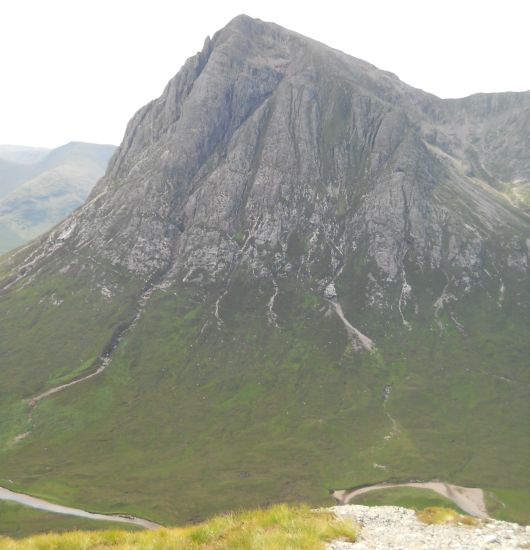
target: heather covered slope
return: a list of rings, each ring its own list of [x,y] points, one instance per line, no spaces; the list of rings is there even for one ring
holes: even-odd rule
[[[278,501],[324,502],[329,487],[341,488],[393,478],[437,479],[514,494],[505,505],[518,513],[528,493],[529,465],[529,256],[530,221],[524,210],[507,200],[505,187],[530,178],[524,134],[530,110],[530,94],[500,94],[445,101],[407,86],[395,76],[280,27],[241,16],[206,42],[202,51],[188,60],[160,97],[141,109],[130,122],[122,145],[84,206],[44,237],[0,262],[0,306],[5,330],[0,331],[0,467],[17,486],[41,496],[106,512],[124,511],[163,521],[192,520],[224,509]],[[28,419],[29,398],[107,365],[100,374],[37,403]],[[503,123],[503,143],[495,142],[494,125]]]

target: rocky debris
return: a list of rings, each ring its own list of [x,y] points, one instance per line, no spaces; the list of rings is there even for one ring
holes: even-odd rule
[[[337,294],[335,286],[333,282],[330,282],[326,287],[324,291],[324,295],[327,299],[332,300],[337,298]]]
[[[341,320],[350,338],[355,349],[359,350],[364,349],[370,353],[375,347],[374,341],[364,334],[347,320],[342,309],[341,304],[336,301],[332,301],[331,303],[340,320]]]
[[[419,521],[413,510],[392,506],[384,506],[370,507],[358,505],[347,505],[332,508],[333,512],[344,518],[350,518],[361,526],[361,531],[355,543],[349,543],[336,541],[327,545],[328,550],[445,550],[506,550],[527,548],[530,544],[530,526],[523,527],[517,524],[493,520],[480,520],[476,525],[450,524],[426,524]]]

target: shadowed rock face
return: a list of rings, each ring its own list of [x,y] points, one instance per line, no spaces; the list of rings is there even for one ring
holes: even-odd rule
[[[315,284],[322,289],[350,262],[372,262],[368,284],[375,288],[387,282],[405,281],[404,259],[411,256],[420,267],[455,272],[455,285],[465,286],[481,277],[490,252],[486,241],[503,229],[512,265],[525,272],[528,264],[528,219],[499,194],[505,184],[530,179],[529,150],[530,93],[482,94],[459,100],[443,100],[405,85],[394,75],[273,24],[240,16],[206,42],[202,51],[187,61],[159,98],[142,108],[129,123],[122,145],[104,177],[94,189],[85,207],[62,224],[43,246],[52,249],[87,247],[130,271],[148,278],[162,271],[182,280],[207,282],[224,277],[237,264],[247,264],[257,276],[280,275],[293,269],[286,253],[290,239],[296,238],[301,248],[299,273],[313,279],[316,262],[319,266]],[[508,259],[500,256],[492,260],[504,265]]]

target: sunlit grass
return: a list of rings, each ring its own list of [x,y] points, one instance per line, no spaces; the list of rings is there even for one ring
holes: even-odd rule
[[[428,524],[445,524],[449,523],[453,524],[457,523],[469,525],[477,525],[477,520],[473,517],[460,514],[452,509],[441,507],[428,507],[420,511],[416,512],[416,515],[421,522]]]
[[[141,549],[160,550],[169,548],[190,550],[201,549],[269,550],[292,549],[310,550],[323,549],[325,542],[333,540],[354,541],[357,533],[357,527],[350,521],[340,519],[327,512],[315,512],[304,506],[278,505],[270,508],[218,516],[200,524],[179,528],[161,528],[153,531],[131,532],[113,530],[88,532],[78,531],[61,534],[52,534],[40,535],[16,541],[8,538],[0,538],[0,550],[74,550],[78,549],[93,550],[108,548],[119,550]]]

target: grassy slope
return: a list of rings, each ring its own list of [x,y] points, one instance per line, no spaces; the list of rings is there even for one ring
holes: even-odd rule
[[[119,324],[130,318],[134,310],[132,295],[136,289],[134,281],[126,280],[114,271],[106,278],[108,286],[118,290],[115,303],[108,302],[94,282],[98,280],[99,268],[91,271],[82,269],[87,265],[94,267],[90,259],[77,254],[76,261],[79,272],[44,278],[40,283],[22,287],[2,297],[2,329],[0,333],[0,363],[2,367],[0,389],[0,448],[9,448],[14,436],[28,429],[26,399],[92,370],[95,362]]]
[[[138,530],[141,529],[133,525],[130,526],[122,523],[104,522],[45,512],[40,510],[33,509],[11,502],[0,501],[0,536],[18,538],[36,534],[54,532],[56,533],[79,530],[113,529],[130,530]]]
[[[323,549],[325,542],[339,539],[349,541],[355,540],[357,530],[350,521],[340,520],[328,513],[316,513],[305,507],[276,506],[269,509],[220,516],[202,524],[182,528],[160,529],[139,533],[127,533],[123,531],[75,532],[62,535],[49,535],[33,537],[17,542],[0,538],[0,550],[10,550],[14,548],[25,549],[65,548],[74,549],[104,547],[111,546],[116,549],[153,548],[169,548],[193,550],[201,548],[235,549],[246,550],[258,548],[265,550],[273,550],[281,548],[294,548],[302,550],[312,550]]]
[[[530,492],[523,482],[522,487],[497,489],[490,489],[486,491],[486,502],[488,509],[493,517],[506,521],[511,521],[523,524],[530,524],[529,516],[530,504]]]
[[[201,328],[212,309],[181,291],[179,299],[167,294],[156,294],[134,332],[122,342],[110,368],[103,375],[40,403],[34,414],[35,431],[29,438],[0,454],[0,469],[20,488],[42,497],[103,512],[127,512],[168,523],[193,521],[223,510],[282,501],[316,504],[329,503],[328,488],[341,488],[393,478],[438,478],[464,485],[521,489],[522,498],[506,502],[505,516],[530,521],[524,507],[530,448],[525,419],[529,418],[527,390],[523,377],[528,348],[524,326],[511,325],[508,316],[487,317],[477,304],[475,315],[466,314],[464,303],[459,318],[469,330],[465,337],[449,325],[445,332],[418,323],[410,333],[396,324],[370,329],[369,321],[354,320],[370,334],[375,333],[379,351],[371,356],[353,352],[338,317],[324,314],[325,302],[284,282],[276,306],[282,328],[269,328],[265,314],[272,288],[254,288],[241,280],[222,302],[223,329],[217,330],[213,324],[200,335]],[[385,385],[393,385],[385,411],[382,398]],[[386,411],[397,420],[398,431],[388,440],[392,426]],[[493,375],[499,370],[519,382],[501,381]],[[386,465],[386,472],[374,467],[374,463]]]

